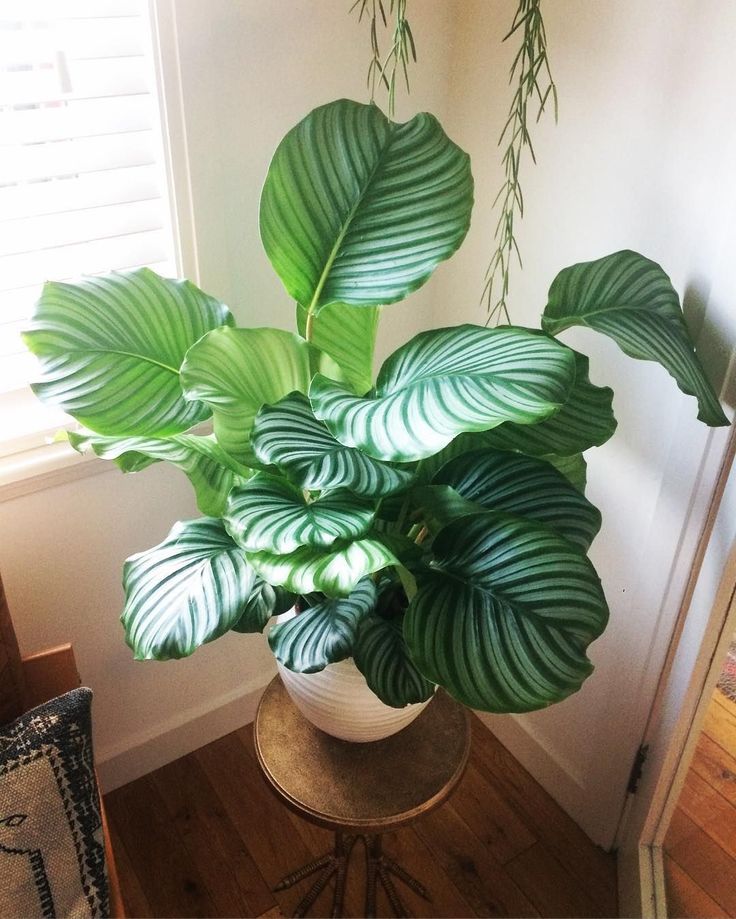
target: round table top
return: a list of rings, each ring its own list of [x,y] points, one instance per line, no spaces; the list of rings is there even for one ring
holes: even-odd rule
[[[255,718],[255,746],[260,765],[267,779],[281,799],[300,815],[328,829],[379,832],[407,823],[441,804],[450,795],[462,776],[467,762],[470,745],[469,717],[466,709],[441,690],[415,721],[398,733],[379,741],[360,743],[339,740],[319,730],[301,714],[290,698],[280,678],[276,676],[265,690]]]

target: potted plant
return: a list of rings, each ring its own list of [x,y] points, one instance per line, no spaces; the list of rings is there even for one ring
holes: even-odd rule
[[[615,431],[611,390],[588,381],[588,359],[553,337],[568,326],[584,324],[613,338],[629,356],[659,361],[698,404],[698,417],[709,426],[728,423],[698,361],[672,284],[659,265],[629,250],[563,269],[553,281],[540,329],[459,325],[422,332],[393,352],[372,380],[373,348],[380,310],[413,292],[459,247],[469,227],[474,188],[469,160],[428,113],[397,125],[374,106],[342,100],[317,108],[285,135],[270,164],[261,199],[260,226],[264,250],[296,305],[296,333],[270,328],[236,328],[228,308],[188,282],[161,278],[148,269],[46,285],[24,340],[41,361],[37,396],[65,409],[88,429],[68,435],[73,446],[113,460],[127,473],[167,460],[190,477],[203,518],[177,523],[164,542],[127,560],[124,571],[126,638],[137,659],[178,659],[230,631],[261,632],[275,615],[294,609],[267,637],[291,689],[320,725],[339,734],[312,706],[326,691],[310,689],[316,679],[328,683],[327,708],[356,683],[379,708],[383,733],[398,729],[440,685],[466,705],[493,712],[523,712],[547,706],[577,691],[592,669],[585,650],[606,627],[608,612],[600,581],[585,553],[600,526],[600,514],[585,497],[585,449],[604,443]],[[212,418],[212,433],[200,433],[198,425]]]

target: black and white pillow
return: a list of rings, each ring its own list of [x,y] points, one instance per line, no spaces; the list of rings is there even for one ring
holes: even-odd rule
[[[80,687],[32,710],[0,730],[0,916],[53,917],[96,917],[109,915],[109,899],[99,795],[93,764],[91,725],[91,690]]]

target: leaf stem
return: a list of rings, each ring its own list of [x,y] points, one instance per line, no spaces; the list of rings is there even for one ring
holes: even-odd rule
[[[312,340],[313,334],[313,328],[314,316],[313,305],[312,303],[308,309],[305,324],[305,339],[308,343]]]

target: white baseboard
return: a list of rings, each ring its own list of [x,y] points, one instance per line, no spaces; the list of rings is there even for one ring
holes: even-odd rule
[[[268,674],[263,682],[255,687],[246,687],[221,697],[205,707],[184,713],[151,731],[128,740],[123,746],[98,752],[96,756],[96,767],[102,793],[107,793],[207,744],[253,721],[260,698],[272,675]]]
[[[476,712],[479,718],[519,762],[578,824],[596,844],[606,846],[609,842],[586,806],[586,793],[583,785],[571,766],[558,759],[532,732],[520,719],[512,715],[494,715],[483,712]]]

